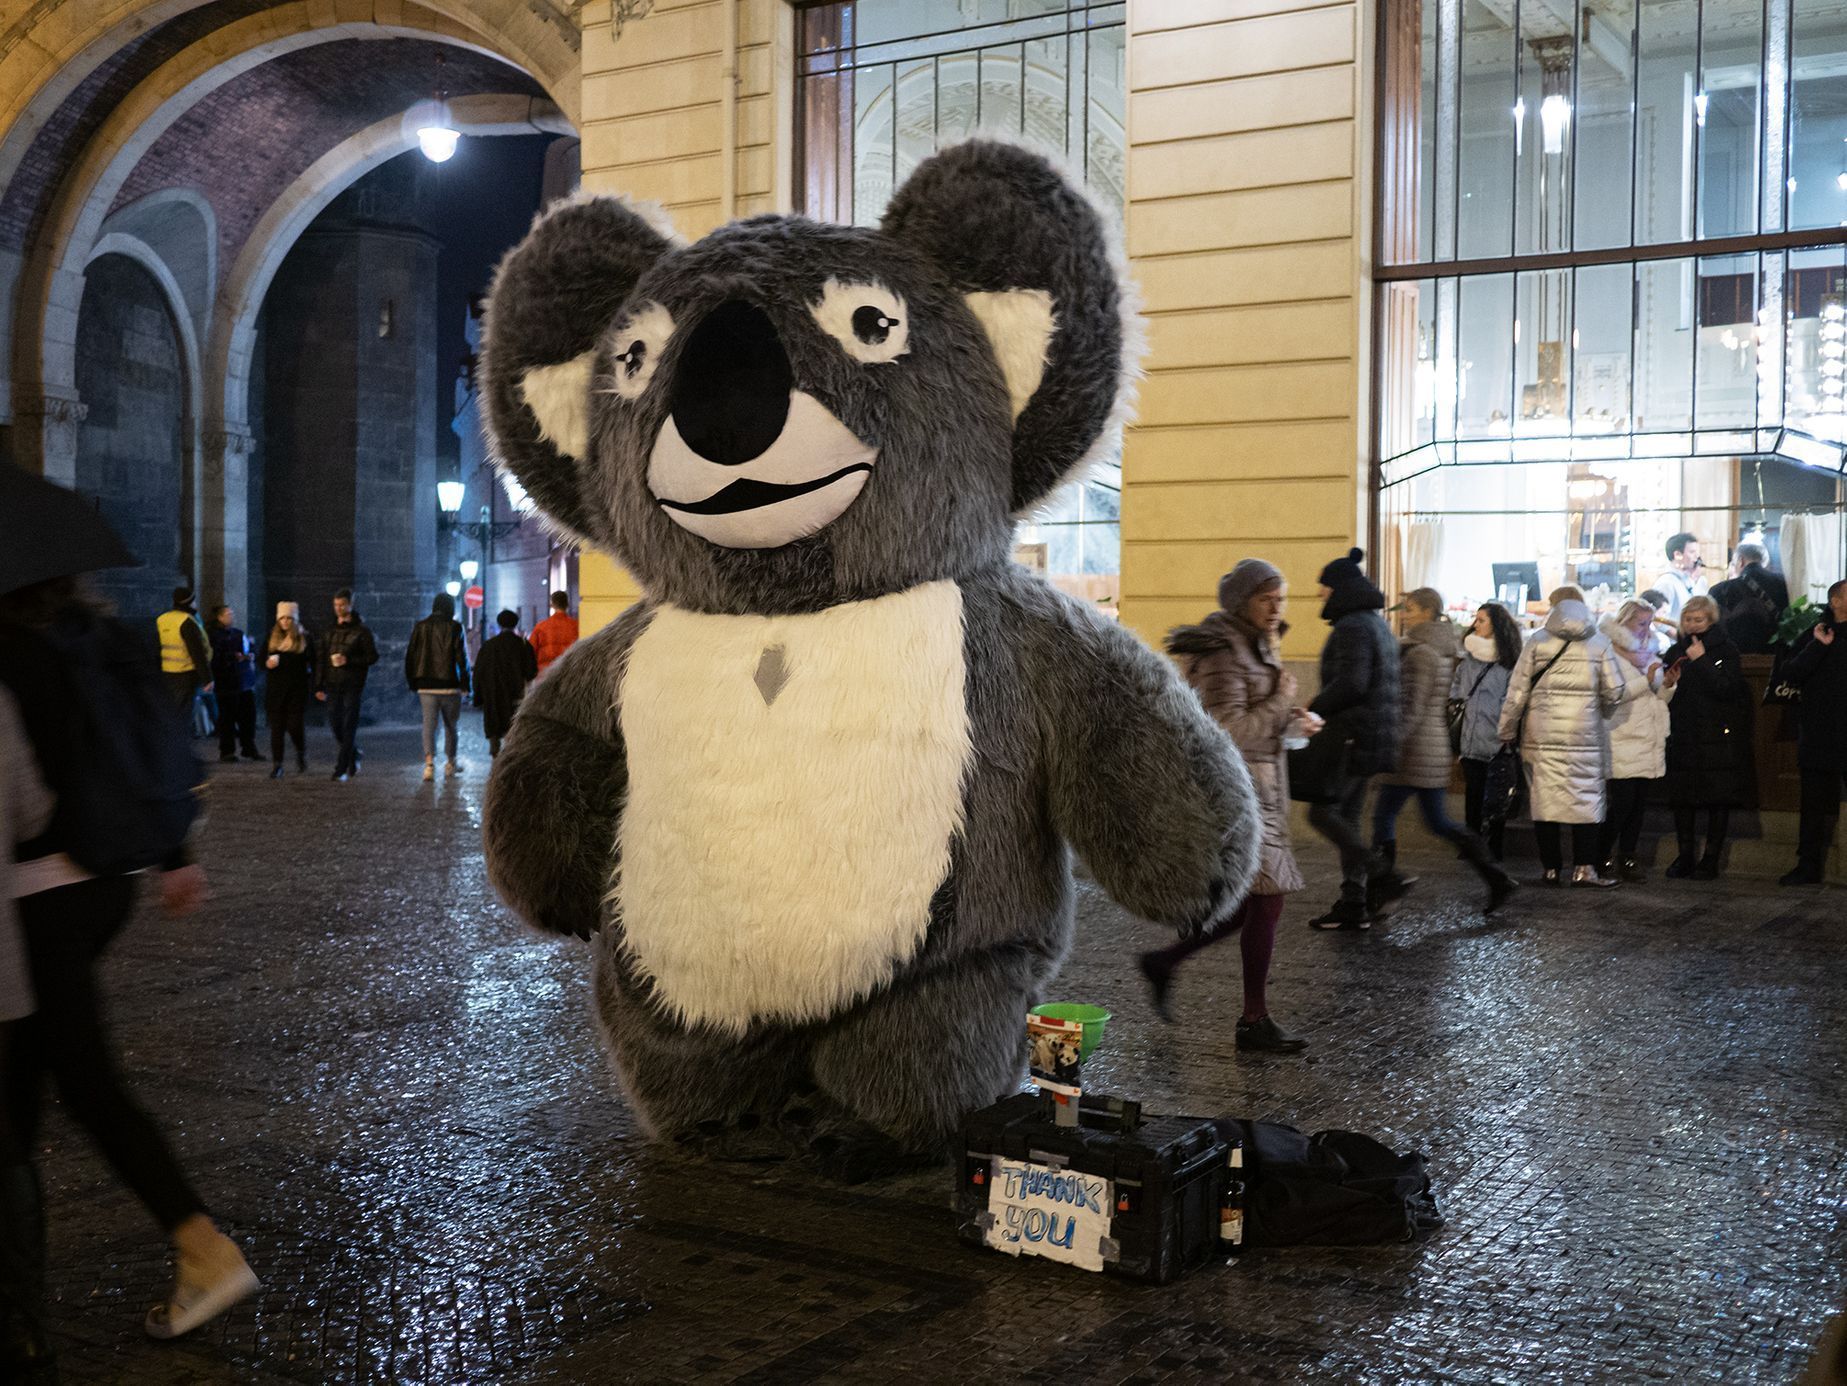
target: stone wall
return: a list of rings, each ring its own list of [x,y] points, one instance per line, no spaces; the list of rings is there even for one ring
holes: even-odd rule
[[[178,339],[161,289],[148,272],[130,260],[114,255],[101,257],[90,267],[78,321],[77,382],[88,411],[79,430],[76,486],[85,496],[98,499],[104,515],[146,566],[98,573],[97,585],[129,621],[150,620],[170,604],[171,587],[187,580],[181,535],[191,528],[181,522],[192,490],[182,471],[185,385]]]

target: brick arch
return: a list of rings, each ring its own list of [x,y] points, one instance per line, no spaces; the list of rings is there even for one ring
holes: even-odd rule
[[[83,294],[82,270],[105,221],[139,165],[167,132],[216,95],[268,65],[336,41],[416,38],[462,48],[498,63],[507,61],[472,30],[433,8],[410,3],[373,5],[375,15],[389,10],[391,23],[345,20],[329,23],[325,7],[314,0],[293,0],[227,24],[169,58],[122,99],[89,141],[76,164],[63,179],[18,276],[10,340],[0,335],[0,359],[11,360],[12,399],[31,415],[16,421],[14,455],[25,466],[68,481],[72,432],[62,421],[75,406],[74,351],[76,311]],[[0,264],[0,294],[10,289]],[[0,311],[1,335],[7,315]]]
[[[372,170],[418,145],[402,113],[375,123],[321,156],[272,202],[223,278],[202,355],[203,417],[200,488],[208,521],[204,536],[201,581],[237,604],[246,585],[240,562],[245,543],[232,518],[245,513],[248,493],[247,463],[253,440],[249,422],[250,369],[259,312],[274,276],[299,236],[337,196]],[[519,95],[477,94],[450,101],[452,126],[468,137],[576,132],[560,110],[545,101]]]

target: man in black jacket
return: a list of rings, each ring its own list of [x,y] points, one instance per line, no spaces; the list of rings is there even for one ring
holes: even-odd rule
[[[1346,557],[1328,564],[1321,572],[1322,617],[1332,628],[1320,658],[1321,689],[1308,708],[1327,722],[1326,734],[1348,743],[1345,773],[1332,801],[1312,804],[1309,823],[1338,849],[1343,879],[1340,900],[1325,914],[1311,921],[1316,928],[1368,929],[1374,916],[1405,893],[1411,882],[1397,875],[1390,860],[1372,861],[1360,824],[1369,778],[1395,768],[1400,708],[1398,643],[1383,620],[1384,594],[1362,572],[1363,551],[1354,547]]]
[[[1828,849],[1835,835],[1843,786],[1847,779],[1847,637],[1847,582],[1846,578],[1829,588],[1829,614],[1801,639],[1785,667],[1785,679],[1800,690],[1798,760],[1801,787],[1798,865],[1780,879],[1783,886],[1816,885],[1823,882]]]
[[[337,753],[332,779],[343,782],[359,771],[362,755],[356,740],[361,703],[368,670],[379,658],[374,637],[353,608],[351,589],[341,589],[333,599],[335,622],[321,638],[316,668],[319,684],[315,697],[327,704],[329,724],[336,741]]]
[[[423,779],[427,782],[434,778],[435,727],[440,719],[445,727],[446,773],[452,775],[463,769],[456,757],[458,740],[457,727],[462,696],[469,685],[469,672],[462,630],[454,618],[454,600],[444,592],[435,595],[430,615],[415,625],[405,656],[405,675],[409,687],[417,692],[422,710],[424,764]]]
[[[1785,578],[1767,569],[1768,553],[1764,546],[1751,542],[1738,544],[1734,557],[1738,574],[1713,586],[1709,594],[1720,606],[1726,632],[1742,653],[1769,653],[1780,621],[1790,602]]]

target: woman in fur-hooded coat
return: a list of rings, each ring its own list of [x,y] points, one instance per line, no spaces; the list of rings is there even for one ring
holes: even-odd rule
[[[1282,1031],[1268,1016],[1264,987],[1285,897],[1304,886],[1290,843],[1288,766],[1282,743],[1289,729],[1306,725],[1307,716],[1297,702],[1297,681],[1283,666],[1278,649],[1287,587],[1280,571],[1262,559],[1245,559],[1219,582],[1220,607],[1198,624],[1172,630],[1166,643],[1206,711],[1235,741],[1250,773],[1261,814],[1261,842],[1257,873],[1243,906],[1223,927],[1143,956],[1139,963],[1153,990],[1156,1009],[1168,1019],[1168,991],[1179,962],[1207,945],[1236,931],[1242,942],[1245,1006],[1236,1030],[1238,1047],[1288,1052],[1304,1048],[1306,1042]]]
[[[1599,625],[1616,654],[1616,667],[1624,679],[1624,698],[1609,720],[1611,756],[1601,856],[1607,873],[1613,868],[1620,879],[1638,881],[1644,878],[1638,858],[1639,840],[1649,786],[1666,775],[1666,746],[1670,723],[1669,708],[1677,689],[1665,680],[1665,669],[1653,648],[1651,630],[1654,614],[1651,604],[1633,599]]]

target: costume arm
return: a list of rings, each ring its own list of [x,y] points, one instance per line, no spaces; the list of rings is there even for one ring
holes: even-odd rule
[[[1255,869],[1262,828],[1250,777],[1235,747],[1165,661],[1122,628],[1050,589],[1033,583],[1022,639],[1021,670],[1038,724],[1043,751],[1045,787],[1052,823],[1084,859],[1098,884],[1130,912],[1192,933],[1223,920],[1240,904]]]
[[[627,654],[652,614],[643,602],[562,658],[526,698],[492,767],[487,786],[483,834],[490,880],[501,896],[530,926],[587,939],[600,928],[603,902],[617,867],[617,831],[627,788],[626,760],[619,719],[620,681]]]

